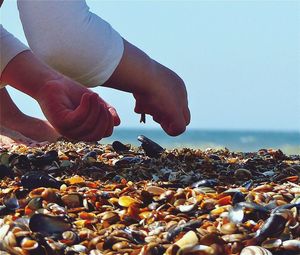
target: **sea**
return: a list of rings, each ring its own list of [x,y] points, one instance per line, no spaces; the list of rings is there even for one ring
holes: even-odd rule
[[[169,136],[161,130],[157,129],[134,129],[116,128],[112,136],[101,140],[100,143],[111,143],[116,140],[126,144],[131,144],[138,147],[140,143],[137,139],[138,135],[143,135],[149,138],[159,144],[164,148],[168,149],[179,148],[187,148],[200,149],[204,150],[209,148],[218,149],[227,148],[232,151],[247,152],[254,152],[260,149],[279,149],[288,155],[300,155],[300,132],[294,131],[295,132],[289,131],[284,132],[282,131],[254,131],[220,130],[210,130],[190,129],[180,136],[174,137]]]

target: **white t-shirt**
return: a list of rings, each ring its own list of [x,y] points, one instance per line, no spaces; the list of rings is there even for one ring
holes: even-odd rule
[[[28,48],[27,46],[26,46],[6,30],[4,28],[0,23],[0,78],[3,71],[9,62],[17,55],[22,52],[29,49]],[[4,84],[0,84],[0,88],[4,86]]]
[[[88,87],[100,85],[107,81],[114,71],[122,58],[124,47],[122,37],[105,21],[90,11],[85,0],[45,0],[41,1],[31,0],[18,0],[18,6],[19,12],[26,38],[31,49],[36,55],[56,70]],[[16,48],[12,44],[11,48]],[[1,39],[1,48],[3,43]]]

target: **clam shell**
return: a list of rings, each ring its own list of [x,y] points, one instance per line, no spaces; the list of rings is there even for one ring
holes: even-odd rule
[[[272,255],[272,253],[268,250],[262,247],[258,246],[248,246],[244,248],[243,249],[240,254],[241,255]]]
[[[291,251],[300,251],[300,240],[287,240],[283,242],[282,245],[283,249]]]
[[[179,249],[176,255],[214,255],[216,254],[215,249],[212,248],[212,247],[204,245],[192,245],[188,246],[185,246]]]
[[[118,203],[120,206],[127,207],[128,207],[134,204],[138,204],[138,201],[133,198],[129,196],[122,196],[118,199]]]
[[[185,246],[197,245],[195,244],[197,244],[199,240],[195,232],[194,231],[190,231],[186,233],[182,238],[175,242],[175,244],[179,246],[181,248]]]

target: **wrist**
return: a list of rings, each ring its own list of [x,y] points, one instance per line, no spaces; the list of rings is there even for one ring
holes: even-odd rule
[[[120,62],[110,78],[102,86],[113,88],[127,92],[134,93],[145,93],[145,90],[152,90],[151,86],[147,86],[150,81],[155,77],[157,73],[156,62],[150,58],[147,54],[125,40],[124,41],[124,50],[123,55]]]

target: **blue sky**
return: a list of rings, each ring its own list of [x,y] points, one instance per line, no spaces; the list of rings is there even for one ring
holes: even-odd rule
[[[106,1],[86,0],[91,10],[109,22],[125,38],[143,50],[153,58],[177,72],[185,81],[189,95],[189,100],[192,117],[190,128],[217,129],[300,130],[300,1]],[[94,90],[116,107],[122,120],[122,127],[141,127],[138,116],[133,112],[134,100],[132,96],[118,91],[99,87]],[[7,29],[21,40],[26,43],[19,18],[15,0],[5,0],[1,10],[1,22]],[[38,106],[34,101],[20,93],[10,89],[11,94],[20,108],[26,113],[39,117],[43,116]],[[148,116],[146,127],[158,127]]]

